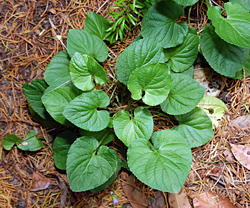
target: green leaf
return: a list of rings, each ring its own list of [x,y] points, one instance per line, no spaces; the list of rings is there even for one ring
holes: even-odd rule
[[[171,0],[167,1],[162,1],[155,5],[151,7],[145,15],[142,21],[141,33],[143,37],[150,37],[157,38],[157,40],[163,48],[167,48],[174,47],[182,43],[188,31],[188,27],[186,23],[182,22],[178,23],[177,24],[176,19],[184,14],[184,8]]]
[[[120,170],[122,166],[123,161],[118,157],[117,162],[117,166],[114,173],[113,174],[105,183],[95,188],[90,190],[93,193],[95,193],[103,190],[107,188],[108,188],[108,186],[115,182],[115,181],[118,176]]]
[[[191,78],[195,77],[194,76],[194,65],[191,66],[191,67],[183,72],[181,72],[181,74],[189,76]],[[176,74],[180,74],[178,71],[178,73],[173,71],[171,71],[171,73]]]
[[[61,125],[57,122],[50,116],[48,118],[44,119],[39,116],[30,106],[29,108],[29,113],[32,117],[34,120],[38,122],[44,126],[49,127],[57,127]]]
[[[72,126],[72,124],[67,120],[63,114],[64,110],[68,105],[77,95],[71,88],[65,87],[60,87],[62,88],[57,88],[51,91],[50,91],[44,95],[43,94],[42,101],[43,103],[50,115],[58,122],[64,125],[68,126]]]
[[[227,13],[227,18],[225,18],[221,15],[221,11],[220,7],[217,7],[213,6],[209,8],[207,13],[208,17],[208,18],[212,20],[212,23],[215,28],[215,32],[224,40],[232,44],[248,48],[250,48],[250,14],[245,8],[238,4],[234,2],[229,2],[224,4],[224,7]]]
[[[44,119],[50,117],[45,108],[41,100],[41,98],[45,90],[48,86],[45,81],[44,79],[37,79],[33,81],[32,81],[30,85],[28,83],[24,83],[23,86],[23,91],[25,95],[27,100],[32,108],[38,115]]]
[[[237,71],[238,71],[243,68],[244,65],[249,55],[249,49],[242,47],[230,44],[223,40],[215,33],[214,28],[212,25],[207,24],[204,31],[201,36],[200,41],[201,49],[204,56],[207,61],[212,68],[217,72],[225,76],[230,77],[234,77]]]
[[[140,139],[149,140],[153,132],[153,118],[150,112],[146,109],[142,107],[137,107],[134,112],[134,117],[130,119],[130,116],[128,112],[124,110],[122,111],[115,117],[113,122],[114,128],[115,133],[120,140],[127,146],[128,146],[132,143],[131,142],[137,139]]]
[[[247,60],[244,66],[245,72],[245,77],[248,77],[250,74],[250,52]],[[239,70],[235,75],[235,76],[231,78],[235,79],[243,79],[244,77],[244,75],[243,70]]]
[[[24,140],[24,141],[17,145],[19,149],[26,151],[36,151],[41,149],[43,145],[41,141],[39,140],[42,138],[37,138],[36,136],[37,134],[35,130],[32,130],[28,132]]]
[[[186,113],[194,109],[203,97],[205,93],[205,88],[201,86],[198,82],[189,77],[190,76],[179,74],[172,74],[172,83],[170,92],[166,100],[162,103],[161,102],[161,107],[163,111],[171,115],[178,115]]]
[[[70,59],[66,50],[63,50],[56,54],[51,60],[47,67],[45,72],[44,77],[45,80],[48,85],[56,85],[58,86],[63,83],[71,79],[70,76],[69,71],[69,67]]]
[[[77,52],[84,54],[86,54],[94,58],[99,62],[103,62],[107,59],[108,55],[108,50],[106,45],[102,39],[101,39],[97,36],[84,30],[75,29],[71,29],[68,34],[67,42],[67,46],[69,51],[72,56]]]
[[[94,88],[95,86],[93,79],[94,76],[95,78],[95,82],[98,84],[103,84],[106,82],[107,78],[106,72],[104,68],[93,58],[85,54],[83,55],[77,52],[73,55],[73,56],[70,62],[70,74],[73,84],[78,88],[83,91],[88,91]]]
[[[212,122],[213,126],[218,127],[219,127],[219,121],[223,118],[225,111],[229,110],[228,109],[224,102],[221,100],[215,97],[211,96],[204,96],[203,98],[198,105],[198,107],[199,107],[208,115]]]
[[[111,177],[115,170],[117,166],[116,151],[105,146],[99,147],[98,141],[92,138],[84,137],[80,137],[72,144],[69,150],[67,160],[66,166],[67,174],[71,190],[75,192],[79,192],[89,190],[97,187],[101,185],[107,181]]]
[[[185,181],[188,175],[191,168],[192,158],[191,150],[188,143],[177,131],[171,130],[165,130],[158,132],[153,133],[153,142],[154,146],[150,145],[147,141],[143,139],[139,139],[132,142],[128,149],[127,155],[128,159],[128,165],[130,169],[139,180],[153,188],[161,191],[174,193],[178,193]]]
[[[147,65],[148,64],[154,64],[159,62],[163,63],[164,61],[164,56],[162,47],[158,44],[156,39],[154,38],[147,38],[145,39],[141,39],[129,45],[118,58],[116,66],[116,70],[117,78],[118,76],[120,82],[127,84],[130,75],[136,68]]]
[[[142,99],[145,104],[152,106],[158,105],[164,101],[167,97],[169,93],[171,86],[171,81],[172,83],[170,72],[170,70],[167,65],[162,63],[163,64],[160,63],[156,64],[152,64],[140,67],[133,71],[130,76],[128,83],[128,89],[131,91],[132,95],[131,95],[133,99],[137,100]],[[142,97],[142,92],[145,91],[145,95]]]
[[[194,28],[195,34],[193,32],[189,32],[183,43],[174,48],[165,49],[164,52],[165,57],[165,61],[169,63],[171,67],[172,70],[176,72],[182,72],[186,70],[191,66],[192,66],[198,55],[198,52],[199,38],[196,33],[196,31]]]
[[[174,1],[180,5],[185,6],[191,6],[198,2],[198,0],[172,0]]]
[[[106,39],[107,31],[111,25],[110,26],[109,21],[100,15],[96,13],[92,12],[88,12],[88,13],[85,20],[84,29],[90,33],[91,33],[99,37],[103,40]]]
[[[18,137],[17,136],[13,134],[11,134],[7,135],[7,136],[3,138],[2,143],[3,148],[6,150],[11,150],[11,149],[15,144],[17,145],[23,141],[23,140]]]
[[[111,130],[110,128],[107,128],[97,132],[92,132],[81,129],[79,129],[81,136],[93,137],[94,138],[100,142],[101,140],[101,145],[105,145],[109,143],[114,140],[115,136],[115,135]]]
[[[93,90],[91,91],[82,93],[82,94],[78,96],[73,100],[70,103],[65,109],[63,115],[71,122],[80,128],[90,131],[100,131],[107,127],[109,123],[110,119],[109,112],[105,110],[98,110],[98,108],[100,108],[108,106],[110,102],[108,95],[104,92],[99,90]]]
[[[62,170],[66,170],[66,162],[69,149],[73,142],[76,140],[77,136],[73,133],[69,131],[64,131],[55,138],[53,145],[53,149],[54,153],[53,154],[54,160],[56,167]]]
[[[229,2],[235,2],[239,4],[245,8],[249,13],[250,11],[250,1],[248,0],[229,0]]]
[[[44,95],[51,91],[55,89],[66,87],[68,87],[69,88],[77,94],[79,94],[83,92],[84,91],[79,90],[81,89],[76,88],[76,86],[72,83],[71,79],[59,85],[56,84],[56,83],[52,85],[51,85],[44,91],[43,95]]]
[[[175,116],[176,120],[181,124],[175,128],[179,133],[189,141],[191,149],[192,148],[197,147],[207,143],[207,142],[213,138],[214,134],[211,120],[203,110],[199,108],[195,108],[194,110],[188,113],[183,115]]]

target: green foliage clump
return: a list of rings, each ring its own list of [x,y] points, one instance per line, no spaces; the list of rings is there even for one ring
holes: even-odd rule
[[[193,79],[194,64],[200,51],[214,71],[232,78],[242,78],[244,69],[247,76],[250,72],[249,61],[250,42],[249,33],[250,13],[239,4],[232,1],[224,4],[227,14],[226,18],[221,16],[221,7],[213,6],[207,1],[209,22],[203,32],[188,27],[187,23],[176,21],[184,12],[184,6],[191,6],[199,0],[169,0],[167,1],[145,1],[152,5],[145,14],[142,21],[141,36],[133,41],[119,56],[116,66],[116,82],[110,79],[110,74],[103,68],[102,64],[108,57],[107,41],[113,42],[118,36],[110,38],[109,22],[101,16],[92,12],[88,13],[84,30],[73,29],[69,31],[67,42],[67,50],[61,51],[53,57],[46,70],[44,79],[39,79],[23,85],[24,92],[31,107],[43,120],[54,120],[54,125],[58,124],[77,128],[80,132],[74,133],[67,130],[56,137],[53,145],[55,164],[59,169],[66,170],[71,190],[79,192],[88,190],[99,191],[109,186],[117,175],[122,166],[127,168],[140,180],[153,188],[166,192],[178,193],[185,181],[190,171],[192,160],[191,148],[206,144],[214,135],[212,123],[204,108],[204,103],[199,105],[205,94],[205,89]],[[153,112],[173,119],[177,124],[174,128],[153,132],[154,126]],[[124,13],[132,11],[137,14],[135,9],[139,1],[131,1],[127,6],[123,1],[119,1],[118,7],[124,9]],[[135,23],[135,19],[129,15],[122,18],[122,13],[112,13],[124,24],[123,28],[128,29],[125,25]],[[109,146],[116,136],[124,144],[127,149],[114,149]],[[12,141],[4,146],[6,150],[21,142],[12,135],[6,137],[4,141]],[[115,84],[115,89],[111,96],[105,92],[105,86],[111,86],[107,83]],[[121,160],[119,154],[124,154],[125,161]],[[111,99],[114,93],[116,99]],[[125,37],[123,33],[119,37]]]

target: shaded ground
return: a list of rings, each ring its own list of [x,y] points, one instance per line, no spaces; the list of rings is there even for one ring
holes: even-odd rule
[[[55,39],[55,35],[61,35],[65,44],[68,30],[72,28],[83,29],[85,17],[88,11],[99,11],[103,16],[107,17],[107,8],[112,1],[107,1],[103,7],[104,1],[58,1],[54,0],[26,1],[22,0],[16,1],[12,0],[0,1],[0,141],[8,134],[13,133],[23,138],[29,130],[35,130],[45,138],[43,148],[37,152],[25,152],[15,148],[10,151],[4,151],[1,145],[0,150],[0,207],[60,207],[60,203],[66,207],[113,207],[110,191],[113,191],[119,202],[118,207],[130,207],[129,202],[134,201],[124,193],[122,185],[126,179],[126,172],[121,172],[117,181],[107,189],[102,192],[95,194],[86,192],[82,193],[72,193],[69,189],[66,174],[55,169],[51,149],[53,142],[53,137],[60,129],[47,128],[34,121],[29,115],[27,103],[22,91],[22,84],[29,82],[37,78],[43,78],[46,67],[53,56],[63,48],[61,43]],[[224,150],[230,150],[230,143],[250,145],[249,129],[237,129],[230,126],[230,121],[238,117],[249,113],[250,101],[249,89],[250,85],[250,78],[239,80],[231,80],[221,77],[222,83],[220,96],[227,104],[229,108],[221,127],[215,131],[215,137],[207,144],[202,147],[193,149],[193,160],[192,169],[185,185],[185,189],[191,201],[193,194],[211,190],[227,198],[238,207],[248,207],[250,203],[250,188],[249,184],[250,176],[250,171],[245,168],[233,158],[231,162],[225,157]],[[140,181],[135,181],[135,187],[147,196],[149,206],[138,200],[142,207],[163,207],[162,201],[167,201],[167,193],[161,193],[143,185]],[[110,56],[114,59],[107,61],[104,67],[108,70],[113,67],[116,59],[136,35],[131,33],[126,41],[117,43],[109,47]],[[48,190],[31,192],[32,174],[37,171],[52,180]],[[168,128],[166,118],[155,117],[156,130]],[[193,22],[200,28],[204,26],[206,19],[202,18],[200,22]],[[52,29],[54,25],[57,29]]]

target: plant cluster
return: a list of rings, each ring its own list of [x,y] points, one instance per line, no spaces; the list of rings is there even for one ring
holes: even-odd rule
[[[193,5],[198,0],[169,0],[165,1],[154,1],[142,20],[141,35],[137,38],[122,52],[117,61],[116,68],[117,78],[110,80],[109,74],[101,65],[108,57],[108,50],[105,42],[110,24],[104,17],[90,11],[85,19],[85,30],[71,29],[68,34],[67,41],[67,50],[61,51],[53,57],[46,70],[44,79],[38,79],[23,85],[25,95],[31,107],[38,116],[56,125],[55,121],[65,126],[78,127],[79,134],[67,130],[56,137],[53,145],[55,165],[60,169],[66,170],[71,190],[78,192],[88,190],[99,191],[107,187],[114,181],[121,167],[126,167],[140,180],[153,188],[166,192],[178,193],[185,181],[190,171],[192,160],[191,148],[201,146],[214,137],[212,122],[204,109],[210,112],[205,105],[198,104],[206,102],[205,89],[193,79],[194,68],[193,64],[197,58],[200,46],[202,54],[213,69],[222,75],[234,78],[241,78],[245,75],[250,73],[249,57],[250,39],[250,17],[249,12],[239,4],[232,1],[224,4],[227,15],[223,17],[220,6],[213,6],[207,1],[208,10],[207,15],[213,24],[207,24],[202,33],[193,28],[189,29],[187,23],[175,21],[184,14],[184,6]],[[178,124],[174,128],[153,132],[154,126],[153,112],[172,117]],[[125,96],[119,94],[110,103],[111,97],[104,90],[104,86],[110,82],[115,84]],[[109,144],[113,141],[116,136],[127,146],[127,151],[111,148]],[[124,151],[126,162],[121,160],[119,155]],[[151,111],[158,106],[161,112]],[[133,99],[137,105],[131,105]],[[9,140],[5,138],[3,144]],[[126,96],[128,99],[119,99]],[[120,83],[115,81],[118,77]],[[13,140],[13,144],[19,143]]]

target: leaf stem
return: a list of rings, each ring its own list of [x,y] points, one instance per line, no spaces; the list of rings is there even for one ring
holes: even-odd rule
[[[211,4],[210,0],[205,0],[206,4],[208,8],[212,6],[212,2]]]
[[[204,27],[198,31],[197,33],[199,36],[200,33],[204,31],[205,27]]]
[[[154,113],[160,116],[162,116],[168,118],[174,119],[174,117],[170,115],[159,112],[158,111],[150,110],[150,112]]]
[[[100,147],[107,136],[109,135],[110,131],[111,130],[107,131],[107,133],[103,136],[99,142],[99,146],[98,149]]]
[[[107,82],[110,82],[116,85],[121,86],[122,86],[117,80],[117,82],[107,79]]]
[[[155,152],[157,151],[157,150],[149,140],[148,143],[151,149]]]
[[[192,26],[190,22],[190,18],[192,7],[192,5],[189,9],[188,16],[188,24],[191,29],[192,27]]]

